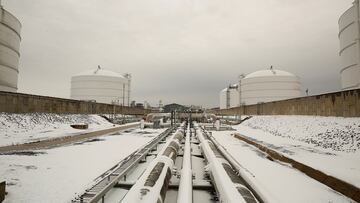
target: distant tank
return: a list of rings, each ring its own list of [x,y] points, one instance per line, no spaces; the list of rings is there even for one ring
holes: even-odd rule
[[[91,101],[101,103],[116,104],[126,106],[130,106],[130,94],[131,74],[126,74],[122,75],[118,73],[111,71],[102,69],[99,65],[97,69],[93,70],[86,71],[72,76],[71,81],[71,98],[79,100]]]
[[[239,106],[239,99],[238,84],[232,84],[234,85],[230,85],[226,88],[222,90],[221,91],[219,97],[220,95],[220,109],[224,109],[231,108]]]
[[[281,100],[293,98],[301,96],[301,84],[299,78],[295,75],[291,73],[280,70],[276,70],[271,68],[267,70],[262,70],[251,73],[245,76],[241,81],[241,103],[247,105],[255,104],[259,103],[266,102]]]
[[[21,38],[20,33],[21,28],[21,24],[19,20],[1,6],[0,7],[0,52],[0,91],[4,91],[15,92],[17,91],[18,77],[19,70],[18,69],[19,59],[20,55],[19,50]]]

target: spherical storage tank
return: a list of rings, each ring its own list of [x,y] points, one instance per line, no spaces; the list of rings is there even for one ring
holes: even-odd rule
[[[340,66],[341,84],[343,90],[351,89],[360,88],[360,45],[359,40],[360,36],[359,29],[360,24],[359,21],[359,1],[357,0],[353,2],[353,6],[343,13],[339,20],[339,33],[338,35],[340,43],[340,49],[339,53],[340,59]]]
[[[97,69],[83,72],[73,76],[71,79],[71,98],[73,99],[91,101],[101,103],[116,104],[120,105],[129,106],[130,102],[130,93],[131,75],[129,74],[122,75],[118,73],[100,68],[100,65]]]
[[[0,91],[6,91],[15,92],[17,91],[18,73],[19,73],[18,68],[20,53],[19,55],[19,50],[21,38],[20,36],[21,24],[17,18],[7,11],[0,5],[0,50]]]
[[[248,105],[279,100],[282,100],[301,96],[301,85],[298,77],[288,72],[280,70],[271,69],[267,70],[263,70],[254,72],[247,75],[241,80],[241,93],[240,91],[241,96],[240,100],[242,104]]]

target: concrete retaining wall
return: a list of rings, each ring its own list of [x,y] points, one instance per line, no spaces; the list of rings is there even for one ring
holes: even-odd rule
[[[151,112],[150,110],[145,110],[145,109],[122,106],[107,104],[90,102],[75,100],[59,98],[26,94],[7,92],[0,91],[0,112],[17,113],[32,113],[36,112],[55,113],[87,114],[107,114],[116,113],[132,115],[144,115]]]
[[[243,106],[241,108],[237,107],[229,109],[213,109],[209,112],[219,115],[240,115],[238,114],[247,115],[308,115],[329,116],[352,117],[360,117],[360,89],[353,89],[355,90],[350,90],[330,93],[312,96],[291,99],[266,103]]]

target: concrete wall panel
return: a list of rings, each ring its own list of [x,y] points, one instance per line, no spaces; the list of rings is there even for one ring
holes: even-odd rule
[[[0,112],[17,113],[32,113],[36,112],[57,113],[82,114],[110,114],[114,112],[119,114],[140,115],[144,115],[152,112],[152,111],[144,109],[125,106],[114,105],[102,103],[97,103],[75,100],[59,98],[16,93],[0,91]]]
[[[219,115],[240,115],[238,114],[247,115],[303,115],[326,116],[353,117],[360,117],[360,89],[352,89],[354,90],[349,90],[324,94],[320,95],[296,98],[292,99],[270,102],[259,104],[250,105],[239,107],[227,109],[214,109],[209,112]]]

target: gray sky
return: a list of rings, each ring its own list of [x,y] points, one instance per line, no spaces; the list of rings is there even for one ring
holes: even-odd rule
[[[22,34],[19,83],[19,92],[69,98],[70,92],[70,79],[72,75],[85,70],[95,69],[99,63],[103,68],[123,73],[127,72],[132,74],[132,96],[138,102],[148,101],[152,104],[157,104],[160,99],[165,103],[176,102],[186,104],[196,104],[210,107],[218,106],[219,91],[237,79],[237,75],[267,68],[273,64],[275,68],[292,72],[301,78],[303,89],[309,88],[311,94],[340,90],[339,64],[338,17],[351,6],[352,0],[195,0],[3,0],[4,7],[15,15],[22,23]]]

